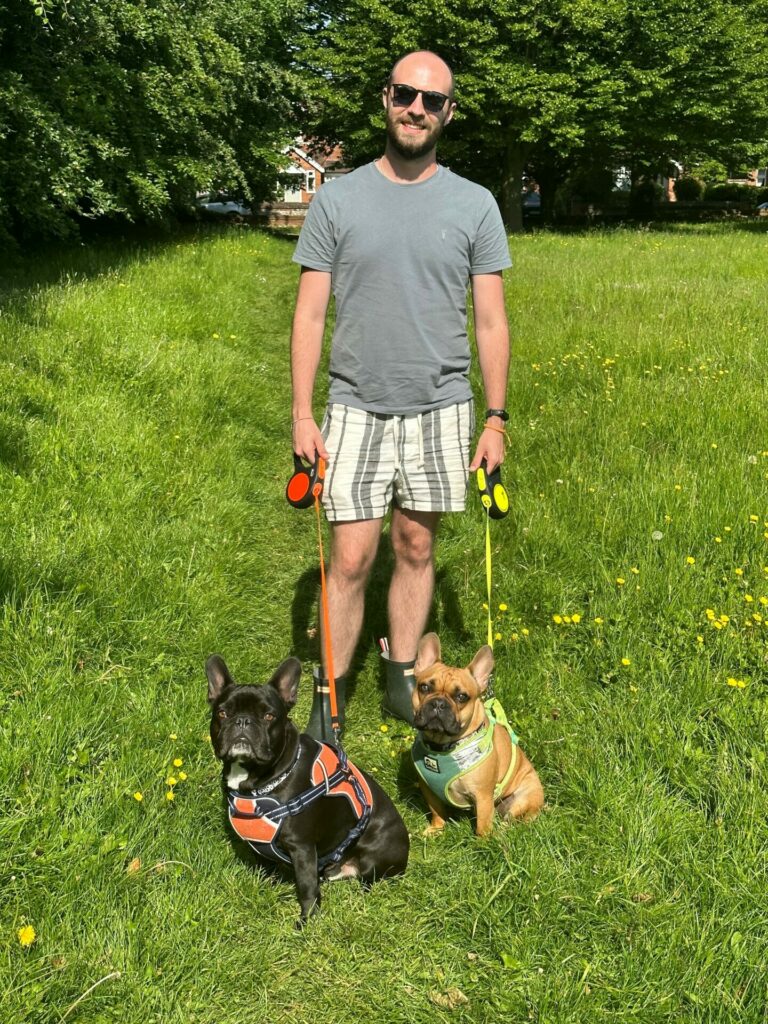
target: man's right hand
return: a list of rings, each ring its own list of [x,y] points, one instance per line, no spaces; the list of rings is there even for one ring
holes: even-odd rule
[[[329,458],[322,435],[313,418],[307,417],[294,421],[292,428],[293,451],[310,464],[314,464],[318,455],[327,462]]]

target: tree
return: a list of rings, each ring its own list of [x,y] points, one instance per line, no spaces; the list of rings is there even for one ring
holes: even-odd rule
[[[441,157],[462,173],[492,187],[509,228],[521,227],[520,186],[525,163],[536,162],[539,178],[551,178],[581,163],[606,169],[628,163],[638,178],[692,147],[712,153],[749,152],[765,137],[767,32],[764,0],[680,0],[669,6],[646,0],[518,0],[444,0],[440,2],[361,0],[320,2],[299,46],[299,59],[316,79],[316,103],[311,112],[312,130],[321,137],[342,143],[353,164],[379,153],[383,126],[379,90],[396,56],[417,47],[437,50],[454,67],[459,105],[457,114],[441,145]]]
[[[55,6],[21,0],[0,0],[0,60],[5,70],[0,86],[0,228],[20,238],[67,233],[76,217],[123,216],[137,221],[157,218],[188,204],[197,187],[229,187],[257,200],[271,193],[283,146],[294,135],[300,87],[285,43],[300,8],[298,0],[202,0],[189,4],[157,0],[150,5],[137,0],[55,0]]]

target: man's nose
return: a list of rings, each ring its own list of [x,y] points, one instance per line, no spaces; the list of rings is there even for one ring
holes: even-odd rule
[[[412,103],[406,108],[409,113],[418,117],[424,117],[426,113],[423,103],[421,92],[418,92]]]

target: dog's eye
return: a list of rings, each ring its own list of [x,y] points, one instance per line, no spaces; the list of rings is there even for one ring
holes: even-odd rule
[[[218,717],[222,719],[228,718],[227,717],[227,713],[224,709],[220,709],[218,712]]]
[[[270,713],[266,713],[264,716],[264,720],[269,721],[267,722],[273,721],[275,717],[274,715]]]
[[[466,693],[461,692],[455,695],[455,700],[457,704],[465,704],[470,699]]]
[[[418,685],[418,689],[419,693],[424,694],[430,692],[430,686],[426,683],[422,683]]]

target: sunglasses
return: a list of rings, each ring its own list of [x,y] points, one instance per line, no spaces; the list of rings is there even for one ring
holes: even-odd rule
[[[407,108],[413,104],[418,96],[421,95],[423,107],[427,113],[436,114],[442,110],[446,102],[451,97],[436,91],[421,90],[405,84],[391,84],[393,106]]]

